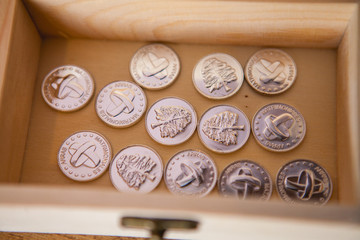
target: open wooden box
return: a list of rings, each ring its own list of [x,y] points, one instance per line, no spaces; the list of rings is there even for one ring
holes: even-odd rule
[[[245,238],[260,239],[319,239],[360,239],[360,225],[359,84],[359,2],[342,3],[209,1],[129,1],[122,0],[96,1],[60,0],[56,1],[34,0],[19,1],[3,0],[0,4],[0,183],[0,231],[50,232],[132,236],[146,236],[145,231],[124,229],[119,224],[122,216],[136,216],[192,219],[200,222],[199,230],[187,232],[171,232],[167,237],[175,238],[216,239],[222,238],[231,239]],[[72,63],[85,68],[93,75],[96,85],[95,95],[108,83],[117,80],[133,81],[128,70],[131,57],[141,46],[153,41],[166,43],[178,53],[182,65],[180,77],[168,88],[158,91],[146,91],[149,106],[158,99],[167,96],[177,96],[191,101],[199,116],[210,106],[227,103],[237,106],[245,112],[250,120],[257,109],[267,103],[280,101],[295,106],[304,115],[308,130],[304,141],[298,148],[286,153],[268,152],[260,147],[252,136],[243,148],[235,153],[224,155],[212,153],[203,146],[195,133],[188,142],[174,147],[163,146],[156,143],[145,133],[144,119],[129,129],[114,129],[101,122],[95,114],[94,99],[82,110],[70,114],[57,112],[48,107],[41,97],[40,86],[45,75],[56,66]],[[121,194],[111,184],[107,173],[93,182],[79,183],[67,179],[58,168],[56,158],[58,149],[64,139],[73,132],[86,129],[98,131],[106,136],[111,143],[114,154],[127,145],[146,144],[157,150],[165,163],[178,151],[191,148],[203,150],[215,160],[219,173],[231,162],[242,159],[250,159],[265,167],[270,173],[274,184],[277,170],[288,161],[301,158],[310,159],[320,163],[331,175],[334,187],[333,197],[325,207],[286,204],[280,200],[275,189],[269,202],[240,201],[220,197],[215,188],[209,196],[202,199],[179,198],[170,194],[163,181],[154,192],[144,196]],[[284,49],[294,58],[298,68],[297,80],[290,90],[278,96],[264,96],[257,93],[245,82],[237,95],[225,100],[218,101],[206,99],[197,93],[191,81],[191,72],[197,61],[208,53],[225,52],[237,58],[243,66],[252,54],[263,47],[275,47]]]

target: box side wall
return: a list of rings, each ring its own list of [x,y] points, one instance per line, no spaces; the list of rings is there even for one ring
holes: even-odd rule
[[[2,1],[0,4],[9,10],[4,12],[9,16],[2,20],[2,30],[6,27],[1,44],[8,42],[3,49],[8,52],[6,57],[1,59],[1,64],[4,69],[1,73],[0,98],[0,142],[1,140],[0,149],[2,166],[0,169],[0,182],[18,182],[20,178],[22,163],[28,130],[29,120],[31,110],[34,84],[37,70],[41,41],[41,39],[34,25],[21,1]]]

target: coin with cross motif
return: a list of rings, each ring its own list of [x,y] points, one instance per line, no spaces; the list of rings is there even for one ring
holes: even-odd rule
[[[211,192],[216,184],[217,178],[217,169],[213,160],[209,156],[204,153],[197,150],[184,150],[174,155],[168,162],[165,168],[164,174],[164,178],[166,185],[170,192],[176,195],[188,196],[203,197]]]
[[[272,193],[272,182],[270,176],[265,169],[256,163],[248,160],[240,160],[232,163],[225,168],[220,175],[218,185],[218,189],[220,194],[226,197],[235,197],[242,200],[247,199],[251,199],[268,200]]]
[[[112,161],[109,169],[110,179],[115,188],[122,192],[141,193],[148,193],[155,189],[161,180],[163,172],[163,164],[160,156],[150,147],[138,145],[132,145],[120,150],[115,156]]]
[[[306,126],[305,121],[301,113],[291,106],[283,103],[272,103],[260,108],[255,114],[252,121],[252,129],[254,137],[261,146],[268,150],[278,152],[283,152],[291,150],[298,146],[304,139],[306,131]]]
[[[141,88],[135,84],[130,82],[124,81],[117,81],[109,84],[104,87],[99,93],[97,97],[95,106],[97,114],[101,120],[110,126],[118,128],[128,127],[138,122],[146,111],[147,101],[145,94]]]
[[[167,145],[175,145],[180,144],[188,140],[192,136],[195,131],[197,122],[197,116],[195,111],[191,104],[185,100],[180,98],[174,97],[168,97],[159,100],[152,105],[148,110],[146,115],[145,120],[146,129],[149,135],[156,141],[162,144]]]
[[[240,63],[233,57],[227,54],[223,53],[215,53],[206,56],[199,61],[194,68],[192,77],[194,85],[198,92],[204,96],[211,99],[222,99],[227,98],[235,94],[239,90],[242,85],[244,77],[243,69]]]
[[[110,163],[112,157],[112,153],[110,144],[105,137],[98,133],[93,131],[81,131],[73,134],[66,139],[61,146],[58,153],[58,164],[62,172],[71,179],[78,181],[91,181],[101,176],[107,169]]]
[[[175,81],[179,73],[180,69],[180,63],[179,59],[177,55],[172,49],[167,46],[163,44],[149,44],[139,49],[134,55],[130,63],[130,72],[132,77],[136,83],[143,87],[148,89],[153,90],[161,89],[167,87]]]
[[[47,104],[54,109],[59,111],[68,112],[74,111],[79,109],[85,106],[89,102],[92,97],[94,93],[94,82],[90,74],[85,70],[79,67],[71,65],[64,65],[56,68],[49,73],[45,78],[42,84],[41,92],[44,99]]]
[[[237,108],[233,106],[227,105],[219,105],[211,108],[206,111],[202,116],[198,124],[198,135],[202,143],[209,149],[215,152],[220,153],[230,153],[235,151],[241,148],[247,141],[249,137],[250,133],[250,123],[247,117],[244,112]]]
[[[308,160],[300,159],[289,162],[282,167],[277,174],[276,183],[277,192],[284,201],[291,203],[301,203],[318,205],[322,205],[328,202],[332,194],[332,182],[330,177],[326,170],[315,162]]]
[[[291,87],[294,82],[296,78],[297,70],[294,60],[285,52],[281,50],[277,49],[273,49],[264,49],[257,52],[251,56],[246,66],[245,71],[245,75],[246,79],[250,86],[260,93],[269,94],[276,94],[281,93],[285,91]]]

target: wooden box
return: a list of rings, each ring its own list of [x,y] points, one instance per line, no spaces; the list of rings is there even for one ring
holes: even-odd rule
[[[246,238],[259,239],[319,239],[360,239],[359,76],[359,1],[313,3],[309,1],[291,2],[198,1],[137,1],[117,0],[101,1],[59,0],[55,1],[37,0],[1,0],[0,5],[0,225],[0,231],[48,232],[130,236],[146,236],[146,231],[126,229],[120,226],[120,219],[124,216],[161,217],[199,220],[199,229],[192,231],[172,231],[167,236],[171,238],[217,239],[221,238],[232,239]],[[155,91],[145,90],[149,106],[158,99],[167,96],[176,96],[189,100],[194,106],[199,117],[210,106],[227,103],[237,106],[245,112],[250,120],[259,107],[271,102],[283,102],[297,107],[307,121],[307,132],[304,142],[297,148],[287,153],[273,153],[261,148],[252,136],[243,148],[235,153],[223,155],[210,152],[200,142],[196,132],[187,143],[172,147],[158,145],[146,134],[143,117],[136,125],[126,129],[115,129],[105,125],[96,115],[94,107],[95,96],[85,108],[73,113],[57,112],[48,107],[42,98],[40,88],[43,79],[48,72],[59,65],[72,64],[82,66],[91,73],[96,83],[95,95],[108,83],[117,80],[133,81],[129,72],[129,61],[136,50],[149,42],[162,42],[169,45],[178,53],[181,63],[181,72],[175,83],[166,89]],[[326,168],[330,174],[334,185],[333,195],[327,206],[290,205],[281,201],[274,187],[272,196],[269,202],[241,201],[221,197],[216,189],[203,199],[183,198],[171,195],[162,181],[155,191],[147,195],[130,195],[117,192],[111,184],[107,173],[97,180],[86,183],[77,183],[66,178],[57,167],[57,152],[63,140],[73,132],[86,129],[98,131],[106,136],[111,143],[114,154],[127,145],[146,144],[158,151],[165,164],[172,155],[183,149],[201,149],[215,160],[219,174],[231,161],[249,159],[259,163],[269,171],[274,184],[277,170],[288,161],[301,158],[314,160]],[[229,99],[217,101],[206,99],[196,92],[191,80],[192,69],[199,59],[209,53],[224,52],[236,57],[243,66],[254,52],[265,47],[282,48],[294,58],[298,68],[298,76],[294,85],[286,92],[277,96],[264,96],[257,93],[245,82],[238,93]]]

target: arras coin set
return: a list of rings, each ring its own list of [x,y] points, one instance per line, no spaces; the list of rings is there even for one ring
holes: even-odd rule
[[[79,181],[89,181],[97,178],[109,168],[111,182],[119,191],[145,193],[152,191],[160,182],[163,174],[167,188],[173,193],[181,195],[204,196],[212,190],[218,180],[218,188],[221,195],[234,197],[266,200],[270,198],[272,191],[272,181],[266,170],[256,163],[248,160],[236,161],[227,166],[218,178],[214,161],[203,152],[195,150],[184,150],[174,155],[168,162],[164,170],[160,156],[150,147],[139,145],[128,146],[117,153],[113,159],[110,144],[101,134],[91,131],[76,132],[65,140],[59,150],[58,163],[60,168],[67,177]],[[157,100],[148,110],[146,96],[141,87],[153,90],[165,88],[175,80],[180,70],[180,62],[175,52],[163,44],[150,44],[138,50],[133,57],[130,64],[130,74],[138,85],[127,81],[116,81],[105,86],[99,93],[95,102],[95,107],[98,117],[109,126],[119,128],[129,127],[139,121],[146,111],[146,130],[153,140],[165,145],[175,145],[183,143],[191,137],[197,128],[199,138],[206,148],[219,153],[229,153],[240,149],[246,142],[250,134],[250,123],[246,115],[234,106],[226,105],[219,105],[209,108],[198,121],[196,112],[189,102],[176,97],[169,97]],[[294,107],[281,103],[271,103],[259,109],[252,119],[252,132],[257,142],[267,150],[278,152],[288,151],[298,146],[304,138],[306,131],[305,119]],[[323,204],[327,202],[331,196],[332,190],[331,180],[326,170],[314,162],[307,160],[295,160],[285,165],[279,170],[275,185],[280,196],[284,201]],[[94,82],[89,73],[78,67],[69,65],[56,68],[45,77],[42,87],[42,94],[47,104],[58,111],[75,111],[85,106],[94,94]],[[193,84],[199,93],[210,99],[223,99],[234,95],[241,87],[244,77],[244,72],[239,62],[231,56],[223,53],[215,53],[204,57],[195,66],[193,72]],[[245,69],[246,79],[252,88],[263,94],[273,94],[282,93],[290,87],[296,78],[296,66],[291,57],[283,51],[276,49],[264,49],[255,53],[249,60]]]

